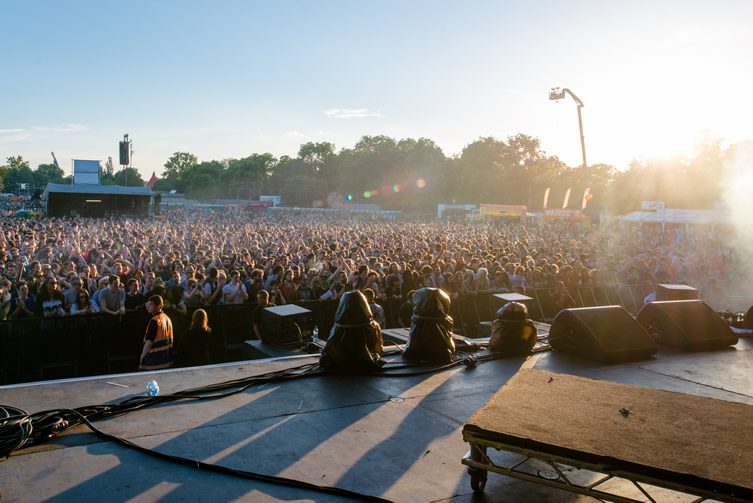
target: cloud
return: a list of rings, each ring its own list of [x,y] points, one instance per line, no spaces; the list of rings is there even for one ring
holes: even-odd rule
[[[299,138],[303,139],[308,138],[308,135],[302,132],[294,130],[284,132],[282,136],[294,138]]]
[[[347,109],[343,108],[333,108],[323,111],[327,117],[340,119],[359,118],[378,117],[383,117],[380,111],[371,111],[366,108]]]
[[[530,91],[511,88],[504,88],[500,91],[511,94],[515,94],[540,98],[546,99],[548,95],[544,92],[534,92]]]
[[[89,129],[87,126],[78,124],[68,124],[61,126],[35,126],[30,129],[33,131],[41,132],[45,133],[49,132],[56,133],[61,133],[76,132],[85,131]]]
[[[670,33],[668,37],[668,42],[670,46],[681,47],[686,47],[690,45],[694,47],[705,46],[711,46],[725,44],[736,44],[748,42],[753,39],[753,28],[745,24],[731,24],[723,26],[719,25],[714,26],[696,25],[692,25],[684,26]]]
[[[58,126],[33,126],[26,128],[8,128],[0,129],[0,134],[4,143],[10,143],[25,142],[31,140],[47,139],[55,136],[59,134],[73,133],[85,131],[89,130],[88,126],[77,124],[66,124]]]

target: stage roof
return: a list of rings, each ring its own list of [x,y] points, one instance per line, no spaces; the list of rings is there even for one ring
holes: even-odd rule
[[[130,187],[113,185],[77,184],[59,184],[49,183],[46,188],[43,194],[43,198],[47,198],[50,193],[83,194],[119,195],[138,196],[148,196],[152,193],[150,188],[141,186]]]

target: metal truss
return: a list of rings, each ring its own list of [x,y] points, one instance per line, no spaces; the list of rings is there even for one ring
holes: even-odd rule
[[[661,497],[656,495],[657,489],[663,488],[689,495],[696,499],[688,500],[694,503],[709,501],[726,501],[737,502],[748,501],[733,496],[720,494],[689,487],[666,480],[654,480],[628,472],[590,464],[491,441],[476,439],[468,439],[470,433],[464,432],[471,449],[462,460],[462,464],[468,466],[473,492],[482,492],[486,484],[488,471],[589,496],[602,500],[624,503],[656,503],[662,501]],[[645,499],[637,499],[624,493],[626,482],[638,489]],[[488,446],[503,453],[516,455],[517,460],[504,460],[504,454],[496,455],[494,460],[487,453]],[[580,483],[572,479],[575,474],[581,475],[588,479],[598,478],[592,482]],[[612,488],[606,486],[609,481],[619,481],[624,483]],[[549,469],[543,470],[532,468],[533,463],[542,464]]]

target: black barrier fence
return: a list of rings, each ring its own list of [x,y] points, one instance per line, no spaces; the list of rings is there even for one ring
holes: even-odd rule
[[[0,383],[4,384],[70,377],[136,371],[142,347],[143,335],[149,319],[147,312],[128,312],[121,317],[99,314],[40,319],[36,318],[0,322]],[[205,306],[212,331],[210,346],[210,364],[244,359],[244,342],[255,338],[251,321],[255,306],[251,304]],[[456,332],[472,337],[484,335],[481,323],[494,319],[496,311],[505,303],[491,293],[457,295],[453,300],[451,311]],[[635,315],[649,292],[644,286],[616,285],[600,288],[582,287],[571,293],[575,304],[568,307],[587,307],[601,305],[621,305]],[[560,310],[552,298],[553,291],[546,289],[531,289],[525,293],[533,299],[526,302],[531,318],[549,323]],[[311,311],[311,321],[318,326],[321,337],[325,339],[333,326],[338,301],[303,301],[295,303]],[[188,314],[167,310],[173,322],[179,365],[182,338],[188,328],[193,310],[189,309]],[[392,301],[384,304],[388,328],[396,327],[400,302]]]
[[[143,344],[143,336],[150,317],[145,311],[130,311],[121,316],[102,314],[82,315],[53,318],[32,318],[4,321],[0,322],[0,384],[5,384],[136,371]],[[210,342],[210,364],[244,359],[244,341],[255,338],[251,321],[256,304],[205,306],[212,335]],[[296,303],[311,311],[311,318],[325,338],[334,323],[337,301],[307,301]],[[177,365],[181,364],[180,350],[194,310],[190,309],[185,315],[177,310],[165,309],[172,321],[177,355]]]
[[[579,287],[576,292],[571,292],[572,302],[566,307],[589,307],[609,305],[620,305],[633,314],[637,314],[643,304],[644,298],[650,293],[650,289],[639,285],[615,285],[604,287]],[[451,309],[456,331],[470,337],[478,336],[481,322],[493,320],[497,310],[506,302],[494,296],[493,292],[489,293],[468,294],[458,295],[453,301]],[[538,321],[549,322],[554,318],[563,306],[555,303],[554,290],[543,288],[529,290],[524,293],[533,299],[525,302],[531,318]]]

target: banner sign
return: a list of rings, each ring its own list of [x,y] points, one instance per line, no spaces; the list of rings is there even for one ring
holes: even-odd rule
[[[545,220],[564,220],[579,221],[589,219],[589,216],[583,215],[580,209],[566,209],[552,208],[548,208],[544,210],[544,216]]]
[[[523,205],[506,205],[480,204],[480,211],[481,215],[486,216],[511,217],[525,218],[527,211],[527,207]]]

